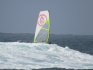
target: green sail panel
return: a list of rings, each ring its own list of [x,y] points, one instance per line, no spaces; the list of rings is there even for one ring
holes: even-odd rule
[[[41,42],[48,43],[50,35],[50,23],[49,12],[47,11],[41,11],[39,15],[39,17],[37,23],[35,34],[34,39],[35,44],[36,43],[41,43],[39,42],[43,43]]]

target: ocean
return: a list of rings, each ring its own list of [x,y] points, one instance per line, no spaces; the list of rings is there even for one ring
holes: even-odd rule
[[[93,35],[59,35],[51,34],[50,39],[51,44],[39,43],[33,43],[34,34],[24,33],[0,33],[0,69],[25,69],[40,70],[67,70],[65,69],[71,70],[75,70],[82,69],[80,70],[87,69],[93,69]]]

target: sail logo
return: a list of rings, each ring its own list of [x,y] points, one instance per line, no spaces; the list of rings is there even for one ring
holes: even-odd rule
[[[45,14],[42,14],[39,16],[38,23],[41,27],[42,26],[46,23],[47,17]]]

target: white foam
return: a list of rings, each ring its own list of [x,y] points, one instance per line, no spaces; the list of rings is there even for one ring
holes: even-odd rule
[[[93,55],[85,54],[87,53],[82,53],[78,51],[68,48],[70,47],[66,47],[64,48],[59,46],[55,44],[51,44],[35,43],[27,43],[11,42],[0,42],[0,69],[2,69],[3,67],[3,69],[7,68],[12,69],[14,68],[19,69],[21,68],[24,69],[22,68],[27,69],[31,69],[46,68],[58,67],[61,68],[65,68],[69,69],[67,68],[80,69],[93,69]]]

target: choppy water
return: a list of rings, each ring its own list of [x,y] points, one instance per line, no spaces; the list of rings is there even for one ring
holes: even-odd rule
[[[33,69],[46,68],[50,68],[54,67],[63,68],[70,69],[68,68],[77,69],[93,69],[93,55],[88,54],[86,53],[82,53],[80,52],[69,48],[69,46],[64,46],[66,47],[59,46],[56,44],[52,44],[36,43],[26,43],[22,42],[24,43],[16,42],[0,42],[0,69]]]

